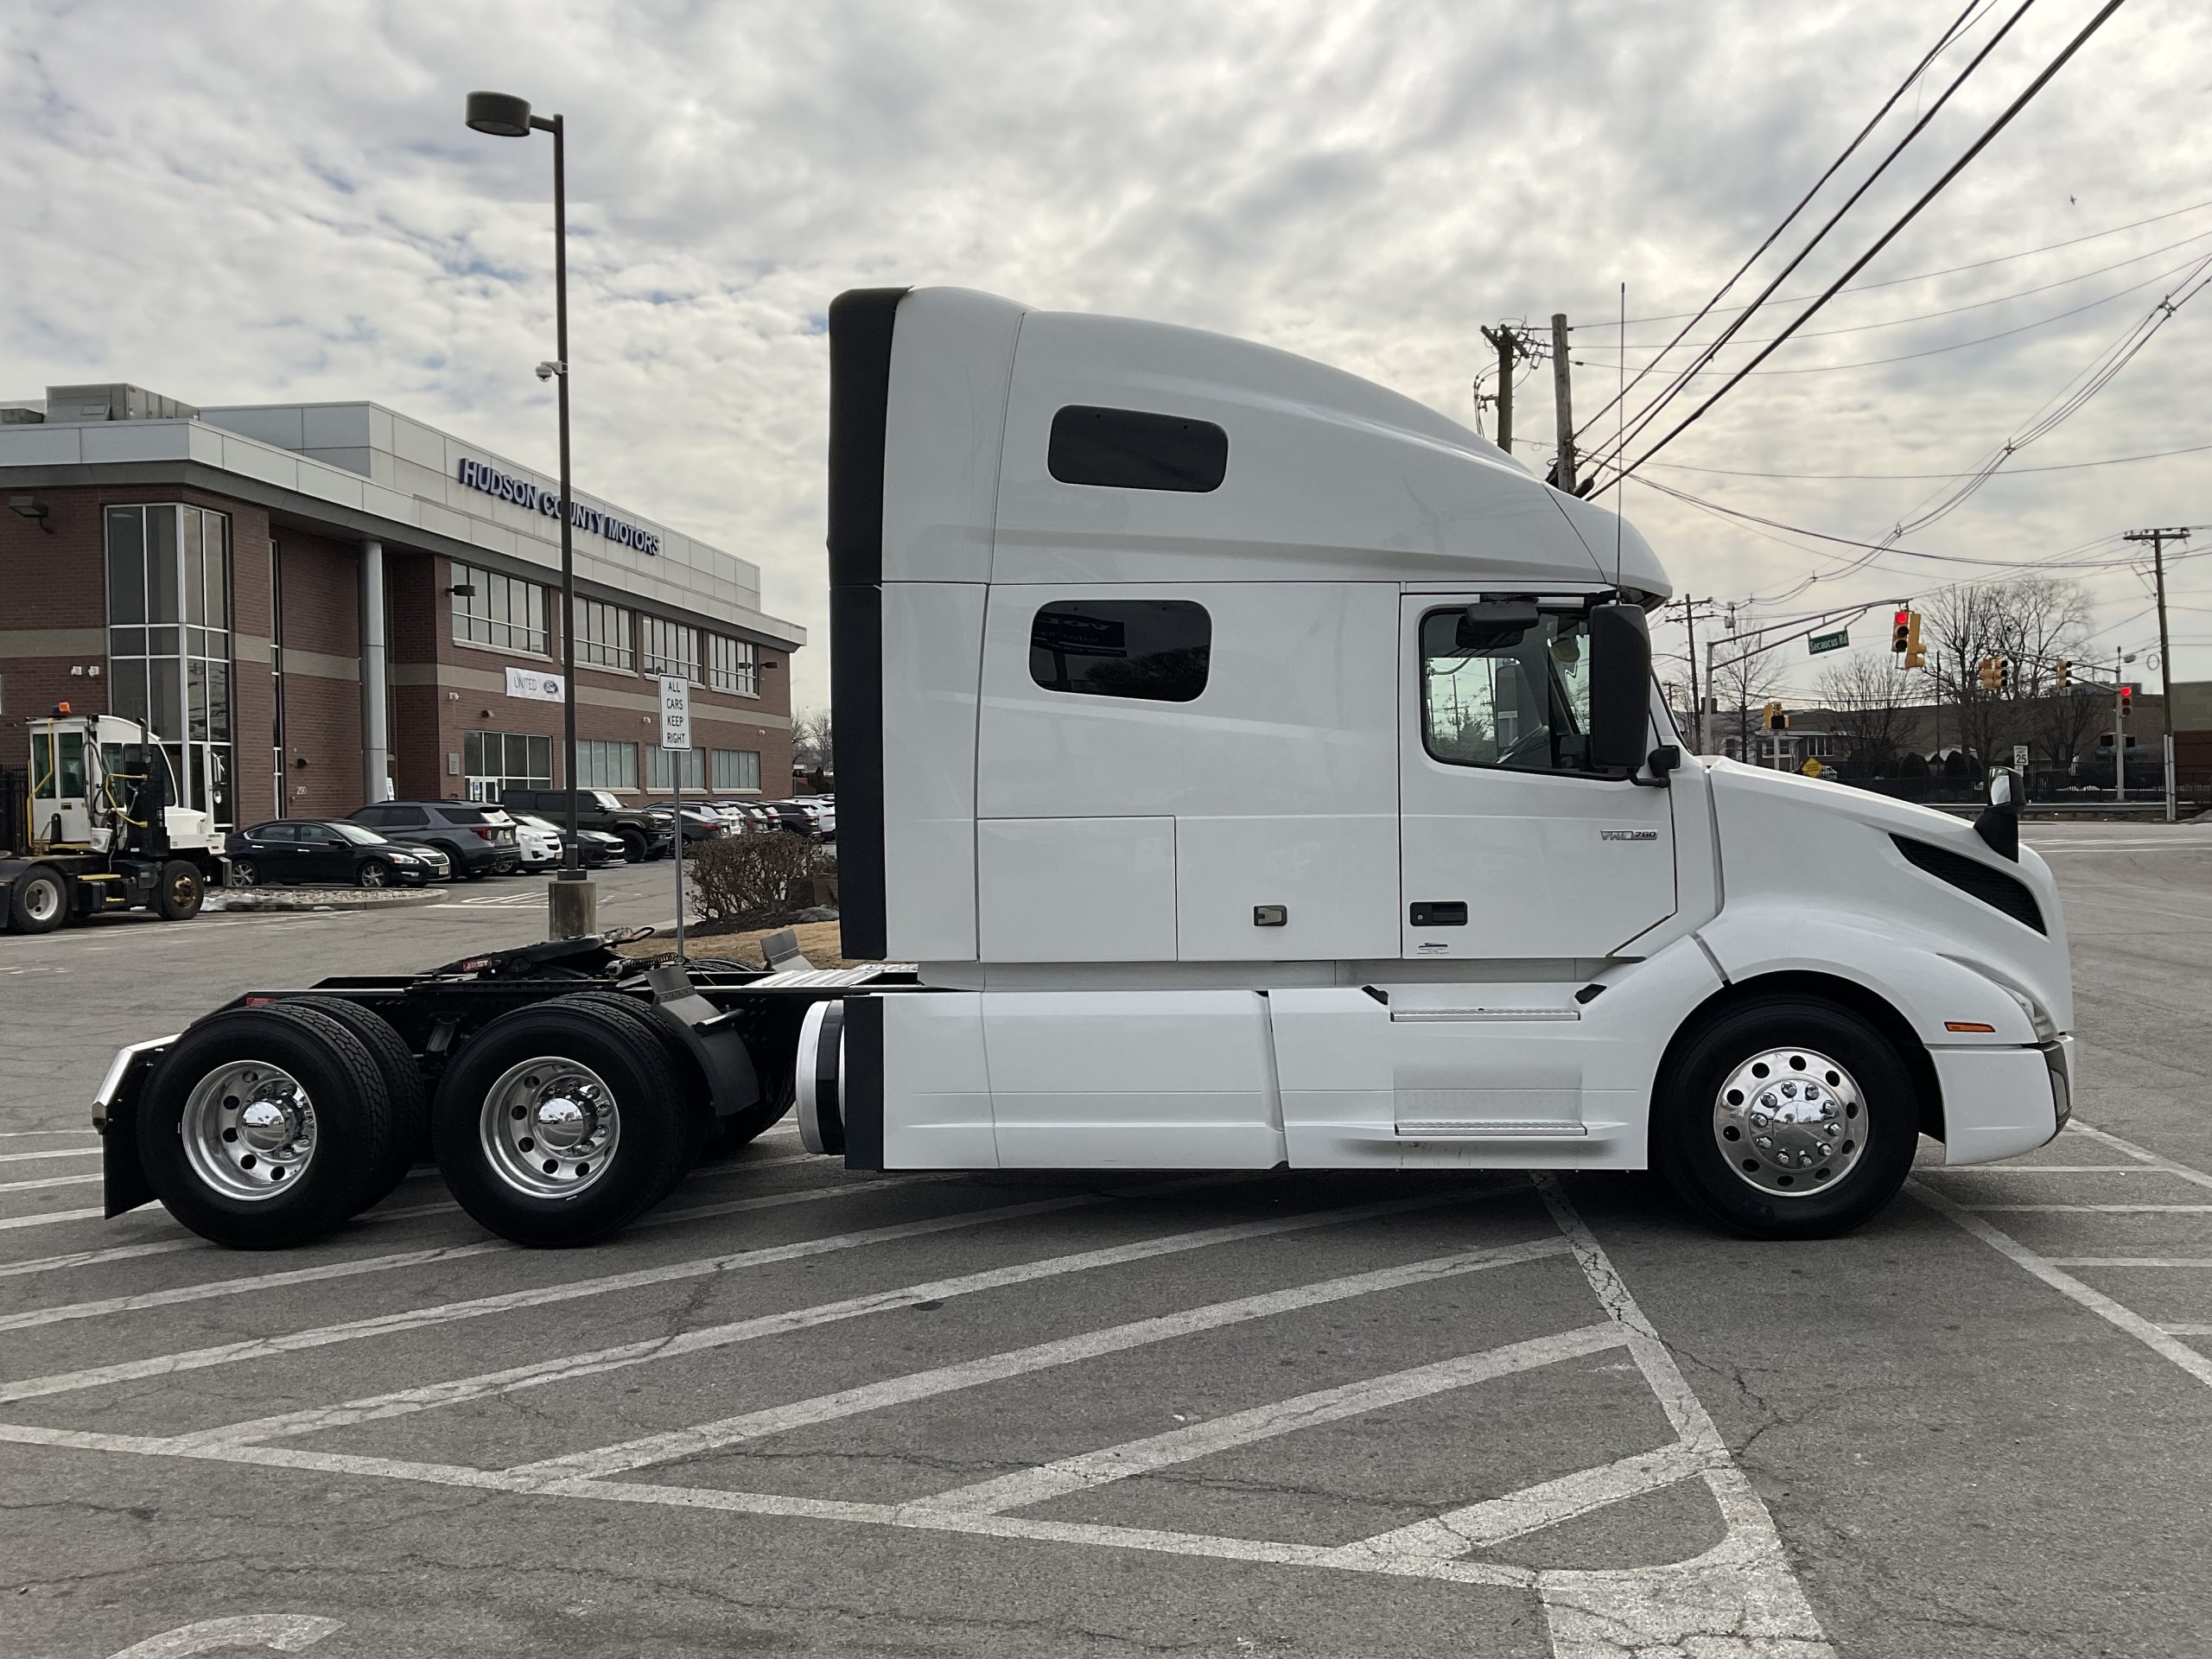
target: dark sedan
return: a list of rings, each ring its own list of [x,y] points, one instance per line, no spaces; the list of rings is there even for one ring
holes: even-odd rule
[[[400,844],[360,825],[347,821],[276,820],[232,833],[227,842],[234,885],[293,885],[383,887],[423,884],[451,877],[451,861],[437,849]]]

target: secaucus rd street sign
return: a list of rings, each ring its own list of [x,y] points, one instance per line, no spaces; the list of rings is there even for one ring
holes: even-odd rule
[[[1808,654],[1815,654],[1846,648],[1849,644],[1847,629],[1840,629],[1829,633],[1811,635],[1808,640]]]

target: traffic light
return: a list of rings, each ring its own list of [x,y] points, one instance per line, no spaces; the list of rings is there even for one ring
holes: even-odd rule
[[[2056,688],[2063,690],[2069,688],[2071,680],[2070,664],[2069,659],[2059,659],[2056,664],[2055,677]]]
[[[1769,701],[1764,707],[1764,729],[1770,733],[1789,730],[1789,716],[1778,701]]]
[[[1993,693],[1999,690],[2001,684],[1999,659],[1993,657],[1986,657],[1978,663],[1978,681],[1983,690]]]
[[[2134,688],[2131,685],[2122,684],[2118,690],[2119,709],[2121,720],[2124,723],[2132,713]]]
[[[1912,612],[1901,608],[1893,614],[1892,653],[1902,655],[1907,652],[1910,645]]]
[[[1921,639],[1921,615],[1916,611],[1907,611],[1907,632],[1903,666],[1907,670],[1924,667],[1926,659]]]
[[[1995,690],[2000,693],[2010,690],[2011,678],[2009,660],[1999,658],[1994,659],[1995,671]]]

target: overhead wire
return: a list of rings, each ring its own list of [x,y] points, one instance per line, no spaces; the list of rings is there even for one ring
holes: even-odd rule
[[[1755,367],[1775,352],[1827,304],[1848,280],[1868,264],[1926,209],[1993,142],[2120,9],[2125,0],[2106,0],[2101,8],[1948,168],[1816,299],[1800,312],[1781,335],[1764,347],[1686,416],[1642,452],[1634,461],[1622,462],[1617,454],[1611,460],[1614,476],[1595,488],[1594,493],[1613,486],[1701,418]],[[1961,74],[1961,80],[1984,60],[2005,31],[2002,30]],[[2007,21],[2006,29],[2021,15],[2018,11]]]
[[[2020,0],[2020,3],[1866,176],[1795,254],[1772,277],[1751,304],[1723,328],[1719,335],[1698,351],[1686,371],[1677,371],[1635,417],[1630,430],[1608,455],[1599,457],[1594,465],[1611,464],[1618,470],[1618,459],[1629,443],[1656,421],[1671,402],[1681,395],[1698,370],[1712,360],[1794,271],[1802,265],[1932,122],[2036,3],[2036,0]],[[1762,358],[1812,316],[1838,287],[1872,257],[1871,251],[1826,294],[1816,298],[1781,335],[1767,344]],[[1664,359],[1665,353],[1645,367],[1647,372]],[[1687,323],[1677,338],[1685,337],[1695,325]],[[1740,372],[1728,385],[1741,378]]]
[[[1662,359],[1666,351],[1671,351],[1752,267],[1786,231],[1827,184],[1872,133],[1896,105],[1976,16],[1977,9],[1986,10],[1995,0],[1969,0],[1967,4],[1904,79],[1898,85],[1835,159],[1739,267],[1721,285],[1707,304],[1691,315],[1673,342],[1660,353]],[[1639,372],[1635,379],[1616,394],[1616,397],[1593,412],[1586,423],[1592,423],[1622,400],[1660,359],[1655,359],[1653,363]],[[1773,291],[1770,284],[1768,289],[1751,302],[1743,314],[1746,316]],[[2023,0],[2022,12],[2035,0]],[[1813,238],[1815,244],[1825,232],[1825,228]]]

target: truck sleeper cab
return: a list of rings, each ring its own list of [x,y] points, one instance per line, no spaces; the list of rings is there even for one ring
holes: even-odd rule
[[[1854,1226],[1892,1198],[1925,1131],[1958,1163],[2023,1153],[2055,1135],[2072,1099],[2072,998],[2063,923],[2051,874],[2034,852],[1932,810],[1681,752],[1651,677],[1641,615],[1668,595],[1666,575],[1633,526],[1539,481],[1489,442],[1411,400],[1287,353],[1179,327],[1041,311],[960,289],[849,292],[831,307],[830,566],[845,952],[916,963],[916,989],[854,997],[807,1025],[798,1066],[808,1135],[860,1167],[1654,1167],[1713,1222],[1763,1236],[1815,1236]]]

